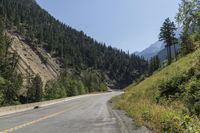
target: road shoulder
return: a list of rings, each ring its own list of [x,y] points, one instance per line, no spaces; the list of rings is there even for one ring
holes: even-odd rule
[[[126,112],[122,110],[115,109],[113,106],[111,101],[108,101],[107,104],[108,109],[111,115],[115,117],[120,127],[121,132],[124,133],[152,133],[152,131],[148,130],[146,127],[142,126],[143,127],[138,127],[136,123],[134,123],[134,120],[126,115]]]

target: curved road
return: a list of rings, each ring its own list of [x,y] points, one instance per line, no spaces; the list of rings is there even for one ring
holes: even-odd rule
[[[116,119],[109,113],[107,106],[107,101],[113,96],[121,94],[120,92],[109,92],[111,93],[97,94],[91,95],[80,98],[75,99],[46,107],[41,108],[24,112],[8,115],[9,116],[0,117],[0,133],[12,133],[10,132],[17,133],[120,133],[120,128],[117,123]]]

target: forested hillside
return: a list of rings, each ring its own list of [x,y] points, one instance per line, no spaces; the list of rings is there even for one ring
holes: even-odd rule
[[[89,68],[99,70],[103,73],[107,75],[111,80],[115,81],[115,86],[122,87],[132,83],[132,81],[140,77],[145,71],[147,67],[147,64],[145,60],[133,54],[129,55],[123,51],[110,47],[108,47],[104,44],[99,43],[93,39],[84,34],[84,32],[80,32],[60,22],[54,18],[47,12],[39,7],[39,5],[33,0],[0,0],[0,13],[1,19],[5,25],[6,29],[10,32],[16,32],[21,35],[25,37],[27,42],[29,42],[32,47],[42,47],[49,53],[53,56],[59,59],[62,64],[62,68],[72,68],[78,70],[85,70]]]

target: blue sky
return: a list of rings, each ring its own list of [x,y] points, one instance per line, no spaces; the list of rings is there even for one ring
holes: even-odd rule
[[[36,0],[42,8],[46,9],[53,16],[66,24],[71,26],[76,29],[84,31],[88,35],[100,42],[104,42],[108,45],[131,52],[140,51],[147,47],[151,44],[158,40],[158,35],[162,24],[165,18],[169,17],[173,20],[178,10],[178,4],[181,0]]]

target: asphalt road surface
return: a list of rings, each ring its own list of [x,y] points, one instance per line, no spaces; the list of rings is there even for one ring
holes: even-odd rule
[[[111,92],[109,93],[100,94],[96,95],[92,95],[67,101],[57,104],[37,109],[19,113],[9,115],[0,117],[0,133],[57,133],[120,133],[120,129],[116,120],[109,112],[107,106],[107,101],[112,97],[121,93],[119,92]]]

